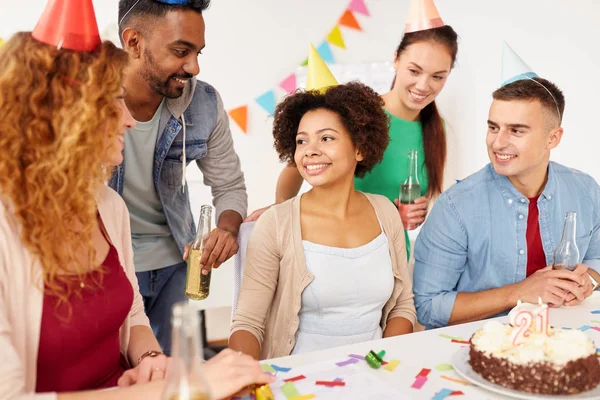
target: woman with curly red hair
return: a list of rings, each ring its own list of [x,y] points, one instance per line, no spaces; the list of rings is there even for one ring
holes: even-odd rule
[[[415,318],[411,278],[408,274],[403,228],[394,205],[382,196],[362,193],[356,190],[354,178],[363,176],[380,162],[388,145],[388,120],[380,96],[367,86],[356,82],[332,87],[323,93],[316,91],[296,92],[277,106],[273,131],[276,149],[281,160],[295,165],[302,177],[312,185],[312,189],[304,194],[272,207],[257,221],[248,245],[239,302],[233,321],[230,347],[260,359],[283,356],[412,332]]]
[[[109,42],[100,43],[90,0],[75,0],[78,4],[50,1],[47,11],[34,31],[17,33],[0,50],[0,377],[0,399],[159,399],[170,361],[163,355],[146,317],[135,274],[128,211],[120,196],[104,184],[114,167],[123,161],[124,132],[135,124],[124,102],[123,71],[128,61],[128,55]],[[203,369],[214,396],[219,398],[229,396],[247,384],[268,382],[259,365],[249,357],[229,351],[220,354]],[[53,7],[61,8],[63,15],[80,18],[75,10],[91,11],[88,23],[76,24],[86,30],[80,34],[60,25],[69,25],[68,17],[58,22],[50,17]],[[118,385],[128,387],[106,391],[91,391]]]

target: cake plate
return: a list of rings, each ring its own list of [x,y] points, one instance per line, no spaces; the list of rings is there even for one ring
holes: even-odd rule
[[[577,394],[569,395],[552,395],[532,394],[507,388],[493,383],[485,379],[473,370],[469,363],[469,356],[470,346],[463,346],[452,356],[452,364],[456,372],[468,381],[477,386],[499,394],[513,398],[529,400],[535,400],[546,399],[550,400],[563,399],[593,399],[600,400],[600,385],[592,390]]]

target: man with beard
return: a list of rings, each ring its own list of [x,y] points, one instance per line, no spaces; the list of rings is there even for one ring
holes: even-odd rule
[[[119,32],[123,47],[130,56],[130,63],[125,74],[126,104],[137,123],[125,136],[124,160],[112,177],[110,185],[122,195],[130,211],[135,265],[141,293],[144,297],[145,309],[155,333],[164,351],[169,352],[171,347],[171,309],[174,303],[185,300],[184,291],[187,253],[196,230],[191,210],[185,172],[187,163],[195,159],[203,175],[204,183],[211,187],[216,213],[217,228],[212,231],[201,260],[202,268],[206,271],[218,267],[237,252],[237,234],[247,210],[247,194],[238,156],[235,152],[227,116],[220,96],[213,86],[193,78],[199,73],[198,57],[205,45],[205,25],[202,12],[208,8],[210,0],[119,0]]]

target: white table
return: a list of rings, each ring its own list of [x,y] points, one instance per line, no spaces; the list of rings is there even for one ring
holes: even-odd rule
[[[293,368],[333,359],[346,360],[349,354],[365,355],[371,350],[375,351],[386,350],[385,360],[399,359],[401,364],[392,372],[387,371],[382,368],[375,370],[371,368],[364,362],[359,363],[360,368],[401,390],[415,399],[431,399],[440,389],[444,388],[463,391],[464,396],[451,396],[450,399],[500,399],[506,397],[472,385],[464,385],[441,378],[442,375],[456,379],[463,380],[454,370],[439,372],[434,367],[440,364],[451,364],[453,354],[463,346],[439,335],[443,334],[468,340],[475,331],[483,326],[486,320],[416,333],[315,352],[267,360],[263,362]],[[592,310],[600,309],[600,293],[596,292],[579,306],[550,309],[549,315],[550,325],[557,327],[566,327],[576,329],[584,325],[600,326],[600,323],[591,323],[592,320],[600,320],[600,315],[591,314]],[[422,368],[431,368],[427,381],[420,390],[410,388]],[[600,332],[591,329],[585,332],[595,343],[600,348]],[[499,317],[498,321],[507,323],[507,317]]]

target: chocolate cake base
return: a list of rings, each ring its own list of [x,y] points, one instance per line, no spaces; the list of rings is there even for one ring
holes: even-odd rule
[[[600,362],[595,354],[585,358],[569,362],[562,369],[558,370],[548,363],[542,364],[517,365],[505,359],[487,355],[477,350],[471,345],[469,362],[474,371],[490,382],[515,390],[536,394],[575,394],[594,389],[600,382]]]

